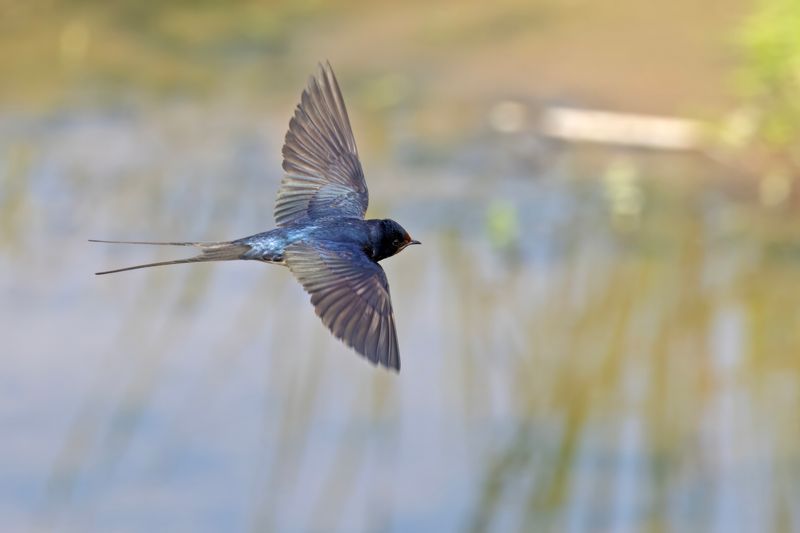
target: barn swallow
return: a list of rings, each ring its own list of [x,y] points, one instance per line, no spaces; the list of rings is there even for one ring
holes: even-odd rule
[[[291,120],[282,151],[285,175],[279,189],[274,209],[275,229],[231,241],[213,242],[159,242],[91,240],[91,242],[188,246],[200,250],[195,257],[139,265],[96,273],[107,274],[156,266],[214,261],[254,260],[288,267],[307,292],[318,316],[333,334],[371,362],[399,371],[400,361],[397,336],[387,277],[378,262],[394,255],[411,245],[418,244],[400,224],[390,219],[363,219],[368,205],[368,190],[342,94],[330,64],[320,65],[318,75],[311,77]]]

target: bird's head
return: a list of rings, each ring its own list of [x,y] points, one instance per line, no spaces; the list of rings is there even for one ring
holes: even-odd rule
[[[408,246],[414,244],[421,244],[419,241],[412,239],[406,230],[398,223],[390,219],[385,219],[378,222],[373,240],[373,259],[378,261],[396,254]]]

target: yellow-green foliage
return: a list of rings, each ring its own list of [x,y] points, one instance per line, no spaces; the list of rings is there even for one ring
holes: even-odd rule
[[[744,90],[761,116],[760,130],[763,140],[776,147],[798,152],[800,147],[800,4],[797,0],[761,0],[754,14],[745,22],[740,35],[740,41],[744,49],[745,61],[741,79]]]

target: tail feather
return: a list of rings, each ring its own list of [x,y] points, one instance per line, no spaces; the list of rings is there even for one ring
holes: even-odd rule
[[[225,242],[214,243],[210,242],[173,242],[151,241],[132,241],[110,240],[89,239],[88,242],[100,243],[123,244],[148,245],[157,245],[180,246],[197,246],[219,244],[224,244]]]
[[[100,272],[96,272],[96,275],[101,275],[158,266],[177,264],[241,259],[243,254],[251,249],[249,245],[227,241],[217,242],[161,242],[139,241],[119,241],[90,239],[90,242],[122,244],[168,245],[175,246],[192,246],[200,249],[200,254],[189,258],[143,264]]]

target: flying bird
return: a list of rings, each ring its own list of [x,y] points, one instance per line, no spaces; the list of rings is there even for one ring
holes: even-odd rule
[[[291,120],[282,151],[285,175],[279,189],[274,209],[275,229],[231,241],[213,242],[163,242],[94,240],[90,242],[187,246],[199,249],[195,257],[139,265],[96,273],[100,275],[156,266],[214,261],[255,260],[288,267],[307,292],[318,316],[333,334],[371,362],[399,371],[400,360],[397,336],[387,277],[378,262],[396,254],[410,245],[418,244],[400,224],[390,219],[363,219],[368,205],[368,190],[342,94],[330,63],[320,64],[318,75],[311,77]]]

